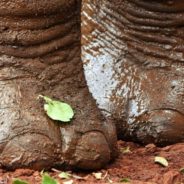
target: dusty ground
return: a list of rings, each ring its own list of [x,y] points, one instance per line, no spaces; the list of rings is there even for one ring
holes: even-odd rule
[[[89,184],[96,183],[94,184],[111,183],[115,183],[144,184],[184,184],[184,174],[180,171],[184,166],[184,143],[177,144],[162,148],[155,147],[154,145],[140,146],[134,143],[129,143],[120,141],[118,142],[120,154],[119,157],[115,162],[111,164],[106,168],[97,172],[102,174],[101,180],[100,178],[98,181],[92,173],[71,173],[72,175],[69,180],[63,180],[58,177],[60,171],[53,169],[49,172],[51,176],[58,179],[61,184]],[[40,172],[36,171],[19,169],[14,172],[7,172],[0,169],[0,184],[12,184],[12,178],[19,178],[23,179],[27,181],[31,184],[37,184],[41,183],[41,179]],[[164,167],[158,164],[154,163],[155,156],[161,156],[167,159],[169,163],[169,167]],[[65,181],[69,181],[68,183]]]

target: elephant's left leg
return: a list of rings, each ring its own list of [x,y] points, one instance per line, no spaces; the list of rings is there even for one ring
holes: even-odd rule
[[[83,70],[81,61],[80,36],[80,5],[79,1],[71,0],[41,0],[31,1],[13,0],[11,1],[0,1],[0,102],[0,166],[12,169],[23,167],[28,167],[34,169],[39,169],[48,168],[56,166],[61,167],[69,167],[85,169],[98,169],[106,165],[110,160],[114,158],[116,150],[116,138],[115,129],[111,122],[104,119],[98,111],[94,101],[88,91],[83,74]],[[46,115],[43,109],[43,104],[36,99],[40,94],[44,95],[65,101],[71,104],[75,111],[75,116],[72,122],[67,124],[62,125],[49,119]]]

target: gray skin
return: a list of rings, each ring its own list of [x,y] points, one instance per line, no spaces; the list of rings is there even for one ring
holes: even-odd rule
[[[184,57],[183,52],[184,36],[184,3],[182,0],[170,1],[165,0],[159,1],[154,0],[150,1],[142,0],[122,0],[118,1],[102,0],[84,0],[82,10],[82,57],[87,83],[91,92],[96,100],[99,107],[106,117],[112,117],[116,125],[118,137],[124,139],[133,140],[144,144],[153,143],[160,145],[165,145],[184,141]]]
[[[82,16],[80,20],[81,4],[79,0],[34,0],[30,1],[16,0],[5,0],[0,2],[0,99],[0,167],[8,169],[25,168],[40,169],[54,167],[65,168],[98,169],[103,167],[116,157],[116,150],[117,133],[120,138],[135,140],[145,144],[150,142],[164,145],[184,140],[184,109],[183,100],[184,88],[183,77],[184,73],[182,47],[183,6],[180,0],[173,4],[161,3],[157,1],[148,2],[140,0],[122,0],[118,1],[102,0],[82,0]],[[68,102],[75,110],[75,117],[70,124],[60,124],[48,118],[43,109],[43,102],[35,99],[40,94]],[[88,86],[93,96],[94,100],[88,90],[83,73],[83,66]],[[95,99],[97,103],[105,116],[98,111]],[[82,54],[81,51],[81,36],[82,38]]]

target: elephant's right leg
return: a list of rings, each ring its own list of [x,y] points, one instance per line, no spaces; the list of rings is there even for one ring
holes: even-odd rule
[[[85,73],[89,88],[105,115],[113,116],[115,120],[119,137],[126,138],[146,144],[153,143],[164,145],[184,141],[184,102],[183,98],[184,94],[184,63],[183,46],[184,40],[183,33],[184,23],[183,19],[184,15],[184,5],[182,0],[172,1],[161,1],[152,0],[151,2],[144,0],[120,0],[116,1],[104,0],[83,0],[82,27],[82,54],[84,65]]]
[[[97,169],[102,167],[115,157],[116,139],[115,128],[111,123],[103,119],[99,113],[93,100],[89,93],[84,79],[80,54],[80,2],[72,0],[70,1],[55,0],[51,1],[43,0],[26,2],[14,0],[14,1],[0,2],[0,86],[0,166],[11,169],[26,167],[37,169],[49,168],[54,166],[63,167],[72,167],[84,169]],[[37,98],[39,94],[45,95],[65,101],[71,104],[75,110],[75,119],[69,124],[65,125],[61,125],[47,118],[43,110],[43,104]]]

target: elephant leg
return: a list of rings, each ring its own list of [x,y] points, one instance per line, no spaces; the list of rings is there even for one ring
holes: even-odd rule
[[[54,166],[65,168],[70,167],[84,169],[98,169],[104,166],[116,156],[116,136],[115,129],[112,123],[102,117],[97,108],[94,101],[88,91],[83,74],[80,46],[80,5],[79,1],[72,0],[34,1],[26,2],[14,0],[8,3],[4,1],[0,2],[0,100],[0,167],[4,168],[13,169],[25,167],[35,169],[46,169]],[[53,121],[47,117],[43,109],[43,103],[36,98],[41,94],[64,101],[72,105],[75,111],[75,116],[71,123],[63,124]]]
[[[86,0],[83,2],[82,25],[82,55],[84,63],[85,74],[89,88],[95,99],[106,116],[112,116],[115,121],[119,138],[129,139],[146,144],[151,142],[162,145],[169,144],[181,141],[184,141],[184,102],[183,98],[184,92],[184,66],[183,45],[184,41],[183,34],[183,26],[184,6],[181,0],[171,2],[165,1],[160,2],[156,1],[147,2],[143,0],[126,0],[114,1],[104,0],[98,1]]]

